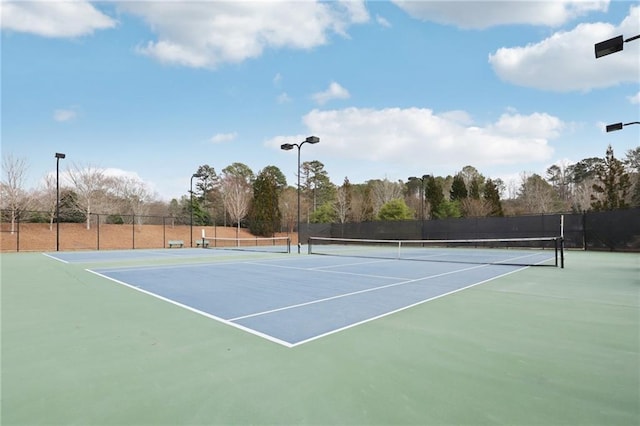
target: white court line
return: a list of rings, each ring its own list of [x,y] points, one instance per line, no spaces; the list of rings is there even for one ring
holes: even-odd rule
[[[336,333],[385,317],[414,307],[467,289],[520,271],[529,268],[526,266],[521,268],[498,275],[479,282],[474,283],[449,292],[440,294],[394,310],[357,322],[350,324],[346,326],[329,331],[298,342],[294,344],[290,344],[289,347],[292,348],[330,335]]]
[[[57,261],[67,264],[71,263],[67,261],[57,257],[49,254],[47,253],[41,253],[45,256]]]
[[[399,312],[413,307],[487,282],[528,268],[525,266],[448,292],[369,318],[293,343],[288,342],[275,337],[244,326],[235,322],[241,319],[258,316],[302,306],[315,304],[334,299],[344,298],[349,296],[388,288],[471,270],[493,266],[488,264],[484,264],[430,276],[407,280],[373,288],[353,292],[272,310],[239,317],[226,320],[211,314],[124,282],[110,277],[89,269],[87,271],[96,275],[170,303],[219,322],[228,325],[286,347],[292,348],[317,339]],[[148,269],[158,269],[181,267],[191,267],[195,265],[209,266],[224,265],[253,264],[268,266],[285,267],[280,265],[271,265],[266,263],[239,261],[231,262],[209,263],[201,263],[182,265],[169,265],[161,267],[155,266],[148,267]],[[122,271],[146,269],[146,267],[119,269]],[[279,256],[262,260],[265,261],[286,259]],[[334,271],[318,270],[318,272],[341,273]],[[316,268],[293,268],[303,270],[313,270]],[[296,260],[300,257],[292,257],[285,260]],[[381,261],[392,261],[387,258]],[[377,261],[363,263],[378,263]],[[114,271],[107,268],[108,272]],[[354,275],[365,275],[361,274],[350,274]],[[334,265],[338,267],[344,265]]]
[[[120,280],[115,279],[87,268],[86,271],[119,284],[148,295],[188,310],[206,317],[255,335],[287,347],[293,347],[290,343],[261,332],[252,329],[211,314],[192,307],[143,289]]]
[[[95,250],[80,252],[66,252],[73,258],[68,260],[64,260],[52,254],[42,253],[43,255],[62,262],[71,264],[96,263],[96,264],[114,262],[128,262],[171,259],[177,260],[186,259],[208,259],[213,258],[217,259],[226,257],[226,255],[214,254],[214,252],[207,253],[201,249],[191,248],[186,248],[181,250],[164,248],[166,249],[148,249],[126,250]],[[110,254],[119,253],[129,253],[130,252],[131,256],[125,257],[109,256]]]
[[[376,287],[356,291],[319,299],[308,302],[286,306],[284,307],[242,316],[229,319],[229,321],[234,321],[268,314],[272,313],[320,303],[331,300],[343,298],[351,296],[384,289],[431,279],[466,271],[487,267],[488,265],[479,265],[471,267],[460,269],[443,273],[403,281]]]
[[[101,267],[95,268],[107,272],[132,272],[144,270],[144,271],[168,269],[189,268],[200,266],[207,267],[212,267],[230,265],[246,264],[251,262],[240,260],[232,261],[234,260],[229,260],[225,261],[217,261],[213,262],[201,261],[193,262],[162,265],[147,265],[123,267]],[[267,258],[262,260],[278,259],[277,257],[272,258]]]
[[[410,280],[410,278],[404,277],[399,277],[378,275],[355,273],[343,271],[333,271],[316,268],[309,268],[299,267],[280,265],[271,264],[256,262],[244,262],[242,263],[249,264],[260,266],[264,266],[276,268],[290,269],[302,271],[310,271],[327,273],[365,277],[377,278],[403,280]],[[336,265],[332,267],[345,266],[350,266],[348,265]]]

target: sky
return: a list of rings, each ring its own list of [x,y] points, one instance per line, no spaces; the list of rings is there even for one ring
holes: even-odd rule
[[[300,146],[301,161],[322,161],[333,184],[362,183],[372,179],[407,180],[408,176],[453,175],[469,164],[487,177],[502,179],[508,186],[517,184],[523,173],[543,175],[552,164],[567,165],[589,157],[604,157],[608,144],[622,160],[628,150],[640,146],[640,125],[629,125],[621,131],[605,133],[605,124],[640,121],[640,39],[626,43],[622,52],[595,59],[594,44],[622,34],[625,39],[640,34],[640,2],[614,1],[229,1],[1,1],[1,154],[27,161],[27,187],[36,188],[56,167],[55,152],[66,153],[59,167],[95,167],[142,180],[159,199],[168,200],[188,194],[191,175],[204,163],[220,171],[234,162],[244,163],[256,173],[270,164],[280,168],[291,186],[297,182],[297,150],[282,151],[282,143],[300,143],[313,134],[321,143]]]

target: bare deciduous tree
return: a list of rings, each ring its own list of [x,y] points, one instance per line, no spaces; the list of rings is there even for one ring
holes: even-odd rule
[[[152,193],[144,182],[136,178],[128,176],[111,177],[111,183],[115,192],[115,195],[122,205],[123,213],[129,213],[138,218],[138,224],[142,224],[143,216],[148,214],[150,204],[153,199]]]
[[[400,181],[396,182],[392,182],[385,178],[384,180],[377,180],[369,181],[373,202],[374,215],[377,215],[383,205],[394,199],[404,198],[403,197],[404,184]]]
[[[83,166],[75,165],[67,171],[67,173],[77,197],[77,208],[86,215],[86,229],[90,229],[91,215],[94,211],[104,212],[99,208],[106,205],[109,186],[109,179],[104,175],[104,170],[91,166]]]
[[[248,213],[252,196],[251,186],[246,180],[239,176],[229,175],[225,175],[222,179],[221,187],[223,196],[223,202],[226,210],[233,221],[237,222],[237,228],[236,235],[239,236],[240,222]]]
[[[558,201],[558,195],[550,184],[537,174],[529,175],[522,173],[522,182],[518,199],[523,203],[527,211],[531,213],[547,213],[553,211],[554,204]]]
[[[337,215],[338,219],[340,223],[345,223],[350,215],[351,209],[351,195],[348,188],[343,185],[337,189],[336,195],[336,199],[334,203],[334,209]]]
[[[281,212],[283,222],[287,230],[291,233],[295,229],[297,218],[297,190],[292,187],[288,187],[283,190],[279,198],[279,208]]]
[[[593,197],[595,193],[592,186],[596,183],[596,178],[590,177],[585,179],[579,183],[574,185],[572,193],[572,209],[576,211],[582,211],[589,210],[591,206],[591,202]]]
[[[464,198],[464,199],[460,201],[460,205],[462,212],[465,217],[482,217],[490,215],[492,210],[492,206],[490,202],[485,199]]]
[[[42,207],[41,207],[47,214],[49,221],[49,231],[53,230],[53,225],[56,213],[57,197],[56,177],[52,174],[48,174],[44,177],[42,186],[39,191],[38,202]]]
[[[24,188],[26,171],[28,167],[25,159],[21,158],[15,158],[10,154],[3,156],[2,162],[3,178],[0,182],[0,189],[2,209],[8,210],[10,217],[10,232],[15,233],[15,224],[20,212],[27,209],[27,205],[29,201],[29,194]]]

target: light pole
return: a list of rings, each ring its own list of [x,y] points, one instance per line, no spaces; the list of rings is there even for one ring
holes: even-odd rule
[[[193,188],[193,178],[196,177],[198,178],[203,176],[202,175],[198,173],[196,173],[191,176],[190,183],[190,247],[193,247]],[[203,242],[203,248],[204,246],[204,240]]]
[[[421,218],[421,239],[425,238],[424,237],[424,209],[425,189],[424,187],[426,178],[429,178],[429,175],[424,175],[421,177],[415,177],[413,176],[408,178],[409,182],[419,180],[420,182],[421,209],[420,220]]]
[[[59,216],[60,197],[59,184],[59,160],[64,158],[67,156],[63,153],[55,153],[56,163],[56,251],[59,251],[59,221],[60,223]]]
[[[640,38],[640,34],[626,39],[621,35],[618,36],[595,44],[595,57],[597,58],[621,51],[624,49],[624,43],[632,41]],[[612,124],[606,126],[606,132],[622,130],[624,126],[635,124],[640,124],[637,120],[633,122],[625,123],[620,122]]]
[[[305,140],[298,144],[292,144],[286,143],[281,145],[281,149],[287,151],[292,149],[297,146],[298,150],[298,163],[297,167],[298,173],[297,200],[297,222],[298,244],[298,253],[302,252],[301,251],[300,234],[300,152],[301,148],[305,143],[314,144],[319,143],[320,139],[315,136],[308,136]]]
[[[595,57],[597,58],[621,51],[622,51],[624,47],[624,43],[632,41],[640,38],[640,34],[626,39],[624,39],[622,35],[618,36],[595,44]]]
[[[626,126],[634,124],[640,124],[640,122],[636,121],[634,122],[625,123],[623,124],[622,122],[611,124],[606,126],[606,132],[610,132],[615,131],[622,130],[624,126]]]

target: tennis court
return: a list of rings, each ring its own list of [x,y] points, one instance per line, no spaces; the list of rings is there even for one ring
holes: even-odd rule
[[[554,251],[491,250],[492,260],[446,261],[432,251],[420,261],[382,256],[358,255],[317,255],[194,249],[182,249],[16,254],[2,255],[2,424],[552,424],[636,424],[640,418],[638,358],[640,354],[640,260],[636,254],[568,252],[566,268],[522,266],[524,255],[529,263],[554,265]]]

